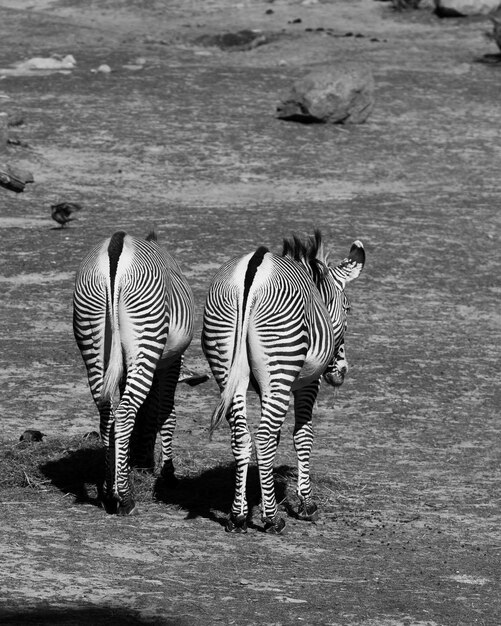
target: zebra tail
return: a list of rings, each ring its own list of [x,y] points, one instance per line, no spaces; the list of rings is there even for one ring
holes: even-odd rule
[[[115,283],[119,257],[123,248],[124,232],[117,232],[111,238],[108,249],[110,271],[106,281],[107,299],[107,314],[104,345],[104,358],[105,368],[101,398],[102,402],[111,401],[118,391],[124,368],[121,340],[118,321],[118,304],[120,289]]]
[[[250,259],[247,268],[244,281],[241,308],[241,317],[235,327],[235,338],[233,356],[229,370],[226,384],[221,393],[220,400],[213,413],[211,419],[211,423],[209,431],[209,437],[211,440],[214,431],[223,417],[227,414],[237,390],[241,377],[242,365],[248,359],[246,345],[250,311],[247,305],[252,284],[256,273],[263,260],[265,254],[269,251],[267,247],[261,246],[256,251]]]
[[[113,397],[117,394],[119,386],[123,373],[123,359],[120,335],[117,327],[111,321],[111,345],[107,357],[108,361],[104,376],[101,397],[101,402],[112,401]],[[110,310],[110,317],[114,314]]]
[[[242,327],[240,333],[237,325],[235,336],[235,346],[233,358],[228,374],[227,382],[224,388],[221,392],[220,400],[212,415],[209,431],[209,440],[212,440],[213,434],[223,417],[227,415],[237,390],[237,387],[240,380],[241,364],[247,357],[246,342],[248,319],[243,321]]]

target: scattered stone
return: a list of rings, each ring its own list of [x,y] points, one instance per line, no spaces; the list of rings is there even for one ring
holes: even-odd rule
[[[30,147],[29,143],[22,140],[19,137],[15,136],[9,136],[8,141],[7,139],[7,144],[10,145],[26,148],[30,148]]]
[[[25,431],[21,435],[19,440],[26,442],[41,442],[46,435],[37,430],[29,429]]]
[[[143,57],[137,57],[137,58],[128,63],[123,65],[122,67],[127,70],[136,71],[144,69],[144,68],[146,64],[146,59]]]
[[[309,123],[314,122],[353,124],[363,123],[367,118],[372,110],[374,103],[374,92],[375,86],[372,72],[365,66],[358,63],[346,63],[332,69],[327,69],[314,72],[294,82],[290,92],[282,101],[277,108],[277,114],[280,119]]]
[[[66,70],[73,69],[76,65],[76,61],[72,54],[64,56],[55,54],[48,57],[34,57],[20,64],[26,69],[33,70]]]
[[[0,185],[8,189],[17,193],[23,192],[26,184],[34,182],[33,174],[29,171],[22,168],[12,166],[8,164],[0,164]]]
[[[65,74],[69,74],[76,66],[76,59],[71,55],[61,56],[55,54],[49,57],[34,57],[27,60],[14,63],[8,68],[0,68],[0,76],[27,76],[51,74],[53,72],[57,72]]]
[[[112,71],[111,67],[107,64],[102,64],[96,69],[91,71],[98,73],[108,74],[112,72]]]
[[[213,35],[204,35],[196,40],[196,43],[208,47],[217,47],[223,50],[241,51],[250,50],[268,42],[267,37],[259,31],[249,30],[245,29],[237,32]]]

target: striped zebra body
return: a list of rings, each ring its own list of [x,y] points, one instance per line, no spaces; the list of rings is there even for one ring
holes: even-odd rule
[[[160,433],[162,450],[162,475],[173,478],[172,439],[175,423],[174,397],[183,355],[193,336],[193,298],[191,290],[174,259],[157,244],[153,234],[144,240],[118,232],[94,248],[83,261],[77,274],[74,295],[74,334],[87,369],[90,389],[100,414],[100,433],[107,450],[105,496],[107,500],[118,503],[117,510],[121,515],[131,513],[135,507],[129,483],[130,464],[150,469],[155,465],[153,451],[157,434]]]
[[[360,274],[365,258],[362,244],[355,241],[348,258],[336,267],[328,266],[322,250],[320,232],[305,243],[296,238],[284,243],[284,256],[273,255],[265,248],[226,263],[213,279],[206,301],[202,339],[203,348],[221,392],[220,401],[213,414],[211,431],[225,415],[231,428],[231,444],[236,463],[236,481],[235,494],[227,530],[239,532],[245,530],[248,511],[246,496],[246,480],[252,445],[246,414],[246,395],[249,384],[258,392],[261,403],[261,416],[255,436],[255,441],[261,487],[263,520],[268,531],[280,532],[285,524],[278,514],[273,482],[273,467],[280,431],[293,393],[295,421],[294,443],[298,459],[298,476],[299,516],[309,520],[315,517],[317,508],[313,500],[309,474],[309,461],[313,438],[312,413],[322,374],[330,384],[338,385],[342,383],[347,366],[344,350],[344,337],[348,304],[344,291],[345,284]]]

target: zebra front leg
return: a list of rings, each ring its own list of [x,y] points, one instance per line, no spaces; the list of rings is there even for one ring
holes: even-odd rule
[[[262,415],[256,436],[256,447],[262,499],[262,515],[265,531],[274,534],[280,534],[285,526],[285,520],[279,516],[274,485],[273,469],[280,432],[289,404],[290,394],[288,390],[282,394],[276,394],[271,398],[262,397]]]
[[[239,395],[235,397],[228,419],[231,431],[231,446],[236,465],[234,497],[229,518],[224,529],[228,532],[239,533],[247,533],[248,504],[246,493],[246,487],[248,470],[252,449],[252,442],[250,433],[247,425],[245,411],[245,396]]]
[[[319,389],[319,380],[294,392],[295,406],[295,426],[293,436],[294,446],[297,454],[298,472],[297,493],[299,500],[299,505],[297,511],[297,518],[308,521],[315,521],[318,517],[318,507],[313,499],[310,476],[310,458],[313,442],[312,411]]]

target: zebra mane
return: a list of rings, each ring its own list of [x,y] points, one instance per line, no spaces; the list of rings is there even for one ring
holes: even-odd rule
[[[326,275],[327,263],[327,256],[324,252],[322,242],[321,234],[319,230],[315,230],[313,235],[303,240],[295,235],[288,239],[283,239],[282,257],[287,256],[304,265],[310,270],[313,280],[317,286],[323,281]]]

